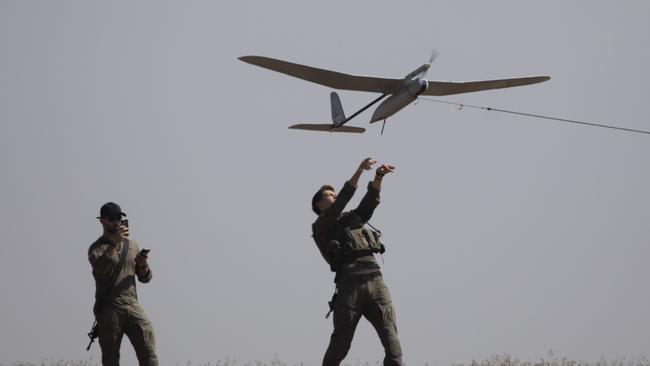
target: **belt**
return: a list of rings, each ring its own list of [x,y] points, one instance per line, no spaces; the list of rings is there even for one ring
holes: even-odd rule
[[[377,271],[369,273],[361,274],[347,274],[342,277],[342,281],[363,282],[369,281],[381,276],[381,273],[378,269]]]

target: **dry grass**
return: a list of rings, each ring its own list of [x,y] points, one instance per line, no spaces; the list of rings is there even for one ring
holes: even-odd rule
[[[65,360],[61,360],[47,359],[37,363],[27,362],[16,362],[11,364],[11,366],[97,366],[98,364],[91,360],[77,361]],[[0,366],[4,366],[4,364],[0,363]]]
[[[469,366],[650,366],[650,362],[645,356],[641,356],[635,359],[628,359],[626,358],[614,360],[608,360],[603,357],[599,360],[595,362],[578,361],[564,357],[560,357],[551,351],[544,357],[537,361],[523,361],[509,355],[493,356],[485,360],[478,361],[474,360],[467,364]],[[451,366],[465,366],[465,364],[454,364]]]
[[[508,355],[493,356],[487,359],[478,361],[474,360],[468,363],[454,363],[450,366],[650,366],[650,360],[644,356],[633,359],[626,358],[614,360],[608,360],[603,357],[599,360],[594,362],[579,361],[563,357],[556,356],[552,351],[547,356],[535,361],[523,361]],[[176,363],[176,366],[288,366],[285,362],[282,362],[277,356],[270,361],[249,361],[241,362],[236,359],[232,359],[228,358],[214,362],[202,363],[193,363],[189,361],[186,363]],[[16,362],[8,366],[98,366],[101,364],[91,359],[78,361],[47,359],[38,363],[24,362]],[[381,366],[381,362],[371,363],[358,361],[353,363],[344,363],[343,366]],[[289,366],[305,366],[303,363]],[[0,366],[5,366],[1,362]],[[428,363],[424,366],[430,366]]]

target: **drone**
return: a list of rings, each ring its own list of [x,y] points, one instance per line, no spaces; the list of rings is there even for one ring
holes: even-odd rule
[[[344,125],[348,122],[378,102],[384,101],[375,109],[369,123],[383,121],[382,132],[387,118],[392,116],[422,96],[443,96],[488,90],[506,88],[536,84],[549,80],[550,76],[539,76],[503,79],[461,82],[453,82],[431,81],[425,79],[426,74],[438,54],[435,49],[427,62],[402,78],[388,78],[353,75],[309,66],[262,56],[241,56],[239,60],[254,65],[335,89],[377,93],[382,94],[362,108],[348,117],[344,113],[340,98],[336,92],[331,92],[330,96],[332,120],[332,124],[296,124],[289,127],[291,129],[334,132],[363,133],[366,128]]]

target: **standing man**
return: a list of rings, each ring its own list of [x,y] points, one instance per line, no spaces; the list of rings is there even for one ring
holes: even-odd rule
[[[320,217],[312,224],[313,237],[323,257],[329,264],[332,271],[336,272],[335,281],[337,287],[329,307],[334,314],[333,319],[334,329],[323,362],[323,366],[338,366],[348,353],[358,321],[363,316],[370,322],[377,332],[385,351],[384,365],[402,365],[402,353],[397,333],[394,310],[389,291],[382,278],[379,266],[373,253],[384,253],[384,247],[379,241],[379,232],[365,227],[379,203],[379,193],[382,180],[385,175],[394,171],[394,166],[385,164],[376,169],[374,180],[368,184],[367,192],[356,209],[346,212],[342,212],[354,193],[360,177],[363,172],[371,169],[376,161],[368,158],[363,161],[350,179],[345,183],[338,196],[332,186],[326,185],[320,188],[312,198],[312,209]]]
[[[94,312],[97,323],[97,333],[102,354],[102,366],[119,366],[120,347],[123,335],[127,335],[134,347],[140,366],[158,366],[155,350],[155,339],[152,325],[139,304],[137,298],[135,276],[141,283],[148,283],[153,276],[147,261],[147,250],[140,250],[137,242],[128,238],[129,233],[128,220],[122,220],[126,215],[116,203],[108,202],[101,207],[99,220],[103,228],[103,234],[88,248],[88,255],[96,285]]]

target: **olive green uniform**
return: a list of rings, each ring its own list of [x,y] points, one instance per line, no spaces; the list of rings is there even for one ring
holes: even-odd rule
[[[367,192],[356,209],[344,213],[343,211],[356,189],[347,181],[334,203],[327,209],[322,212],[312,226],[313,236],[323,257],[337,273],[336,277],[337,291],[332,305],[334,329],[323,362],[323,366],[338,366],[348,353],[359,319],[363,316],[372,324],[379,336],[385,351],[384,365],[402,365],[402,352],[397,333],[394,310],[388,288],[382,278],[379,266],[372,252],[362,252],[341,257],[336,246],[345,246],[350,237],[350,228],[361,228],[371,217],[379,202],[379,190],[369,184]]]
[[[119,366],[120,348],[123,335],[126,334],[133,346],[141,366],[157,366],[158,362],[155,350],[155,339],[152,324],[138,303],[135,276],[141,283],[148,283],[152,277],[151,270],[141,276],[136,275],[136,267],[135,258],[140,249],[136,241],[129,239],[128,251],[118,274],[114,273],[118,268],[121,252],[124,247],[124,243],[117,245],[117,251],[113,251],[112,255],[106,252],[109,246],[108,238],[101,237],[90,246],[88,253],[88,257],[91,264],[96,285],[96,301],[94,310],[98,326],[98,336],[102,354],[102,366]],[[116,277],[115,283],[111,282]]]

